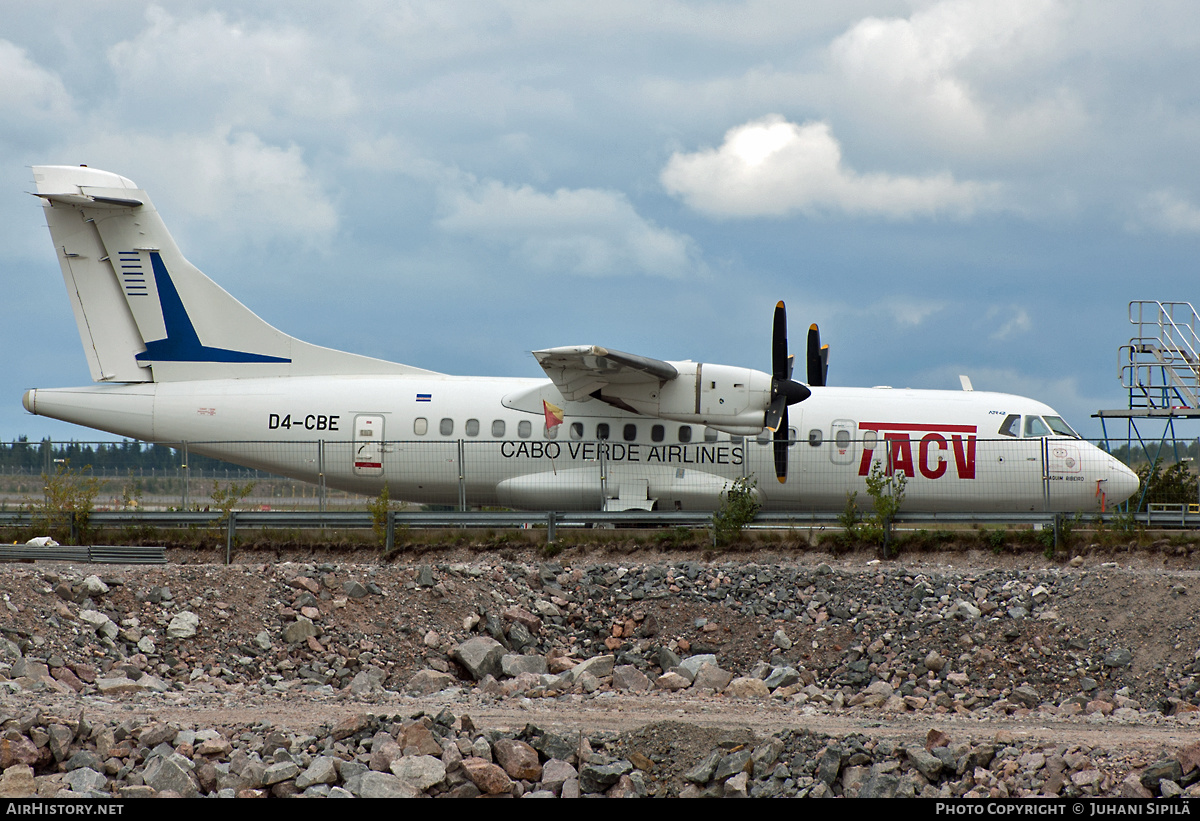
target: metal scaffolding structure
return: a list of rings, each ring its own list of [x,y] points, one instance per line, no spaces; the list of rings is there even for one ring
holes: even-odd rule
[[[1168,444],[1172,461],[1178,462],[1188,458],[1186,448],[1196,437],[1178,438],[1175,423],[1200,417],[1200,316],[1190,302],[1130,301],[1128,308],[1129,321],[1136,329],[1128,344],[1120,346],[1118,358],[1119,378],[1127,396],[1127,408],[1100,410],[1093,417],[1100,418],[1106,446],[1110,446],[1110,434],[1107,420],[1124,420],[1126,428],[1124,440],[1131,454],[1135,442],[1139,445],[1146,460],[1152,464],[1167,458]],[[1157,437],[1142,434],[1139,422],[1147,429],[1155,422],[1162,422],[1162,431]],[[1143,498],[1147,488],[1142,486]]]

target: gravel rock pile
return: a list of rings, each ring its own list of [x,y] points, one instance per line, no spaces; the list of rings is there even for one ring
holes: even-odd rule
[[[955,742],[942,731],[930,730],[924,742],[897,743],[854,736],[832,739],[804,732],[781,733],[754,747],[742,745],[732,750],[717,748],[683,776],[688,783],[679,793],[684,797],[808,797],[931,798],[1090,797],[1163,798],[1200,794],[1200,744],[1195,744],[1140,767],[1131,767],[1131,761],[1103,750],[1064,746],[1044,747],[1018,741],[1006,734],[986,743]]]
[[[805,732],[784,732],[757,743],[724,743],[696,761],[681,761],[641,743],[652,728],[635,733],[556,734],[528,724],[520,733],[486,731],[444,709],[439,714],[410,717],[358,714],[309,734],[265,723],[235,728],[190,728],[171,723],[90,723],[85,716],[0,714],[0,797],[110,798],[115,797],[479,797],[679,796],[684,797],[924,797],[1119,796],[1143,798],[1195,795],[1200,773],[1200,743],[1135,769],[1105,753],[1076,748],[1044,748],[1006,738],[983,744],[957,743],[940,731],[930,731],[924,742],[896,743],[851,736],[839,739]],[[663,770],[687,766],[680,779]]]
[[[878,563],[505,561],[489,558],[466,562],[391,564],[327,562],[105,569],[61,565],[9,565],[0,630],[0,693],[110,699],[189,698],[206,694],[283,698],[293,695],[380,704],[411,697],[482,698],[530,709],[568,699],[604,702],[630,696],[662,699],[709,698],[733,711],[780,704],[800,715],[861,715],[879,719],[1011,717],[1120,726],[1200,726],[1200,629],[1189,591],[1192,575],[1136,571],[1111,565],[974,570]],[[622,741],[592,732],[547,755],[532,728],[513,738],[537,751],[538,764],[564,778],[511,774],[494,749],[496,739],[447,714],[416,719],[438,743],[419,755],[440,761],[444,773],[417,791],[451,795],[488,790],[470,775],[476,758],[507,773],[500,794],[566,793],[784,795],[1135,795],[1128,777],[1156,762],[1111,760],[1103,753],[1066,745],[1046,749],[1000,737],[986,745],[918,738],[904,744],[782,733],[680,764],[667,748],[644,760],[618,752]],[[414,718],[373,718],[346,736],[314,728],[271,747],[263,730],[181,727],[150,744],[144,726],[92,727],[82,718],[2,715],[0,769],[27,766],[31,778],[60,778],[81,769],[98,773],[86,787],[110,794],[135,788],[190,794],[157,778],[157,773],[190,774],[197,792],[341,790],[363,795],[354,774],[401,774],[370,764],[388,734],[406,759],[402,729]],[[1149,795],[1194,794],[1194,766],[1188,754],[1162,751],[1179,765],[1140,787]],[[297,771],[270,782],[212,780],[209,768],[241,767],[237,751],[259,765]],[[301,774],[327,757],[323,780],[305,782]],[[91,763],[67,766],[78,752]]]

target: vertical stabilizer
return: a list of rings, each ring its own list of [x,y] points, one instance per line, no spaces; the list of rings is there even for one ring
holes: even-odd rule
[[[297,340],[265,322],[189,263],[179,250],[147,195],[131,181],[112,173],[84,167],[42,166],[33,168],[38,196],[45,201],[45,211],[94,381],[135,382],[335,374],[429,373],[421,369],[319,347]]]
[[[93,215],[85,212],[84,204],[95,214],[118,209],[128,211],[129,205],[103,201],[83,194],[83,189],[117,191],[126,203],[137,202],[129,198],[136,187],[130,180],[108,172],[84,168],[62,167],[41,167],[33,169],[39,196],[46,200],[45,212],[93,381],[139,382],[152,380],[150,368],[135,358],[146,349],[118,279],[118,263],[109,256],[97,229]]]

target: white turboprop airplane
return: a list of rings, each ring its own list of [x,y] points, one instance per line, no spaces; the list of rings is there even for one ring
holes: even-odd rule
[[[907,477],[903,506],[906,511],[1095,511],[1129,498],[1139,486],[1136,475],[1114,458],[1083,440],[1048,405],[1018,396],[972,391],[940,391],[826,387],[827,354],[813,325],[809,334],[806,385],[792,379],[783,302],[776,306],[771,372],[689,361],[665,362],[595,346],[561,347],[533,352],[550,379],[458,377],[315,346],[272,328],[184,259],[146,193],[125,177],[88,167],[43,166],[32,169],[95,384],[77,388],[28,390],[22,403],[30,412],[149,442],[188,442],[191,452],[314,482],[320,469],[331,487],[376,495],[386,485],[392,498],[427,503],[507,506],[528,509],[609,509],[712,510],[737,477],[753,477],[764,510],[841,510],[849,492],[862,491],[873,464]],[[323,440],[322,459],[314,458],[314,441]]]

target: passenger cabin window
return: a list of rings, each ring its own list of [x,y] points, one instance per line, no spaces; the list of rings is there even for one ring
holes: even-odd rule
[[[477,437],[480,431],[480,424],[478,419],[467,419],[465,426],[465,432],[468,437]]]
[[[560,425],[556,425],[553,427],[544,427],[544,437],[548,439],[556,439]]]
[[[444,436],[449,436],[453,434],[454,424],[452,419],[448,418],[444,418],[440,421],[439,430],[440,434]]]
[[[851,436],[850,431],[843,428],[836,431],[835,440],[837,448],[842,449],[846,449],[850,446]]]
[[[660,442],[664,441],[665,435],[665,427],[660,424],[652,425],[651,438],[653,442]]]
[[[718,432],[716,429],[709,427],[705,427],[704,434],[704,441],[707,443],[716,442],[718,439]]]
[[[530,438],[532,431],[532,426],[530,420],[521,420],[518,424],[518,436],[521,438]]]
[[[572,440],[581,440],[583,437],[583,424],[579,422],[573,422],[570,426],[569,435]]]
[[[810,429],[808,439],[810,446],[816,447],[821,445],[823,442],[823,431],[820,429]]]
[[[1026,417],[1025,430],[1025,438],[1038,438],[1050,435],[1052,431],[1041,418],[1037,416],[1030,415]]]
[[[730,439],[731,443],[735,445],[739,445],[743,443],[745,437],[738,435],[731,435]]]
[[[597,440],[608,440],[610,437],[610,426],[606,423],[598,423],[596,430],[596,436]]]
[[[623,430],[623,439],[628,442],[636,441],[637,435],[637,428],[636,424],[625,424]]]
[[[999,435],[1011,437],[1018,437],[1020,434],[1021,415],[1008,415],[1000,426]]]
[[[764,429],[758,436],[757,439],[758,444],[765,446],[771,443],[773,436],[773,432],[768,429]]]
[[[420,436],[426,435],[428,428],[428,422],[426,418],[420,417],[414,420],[414,434]]]
[[[506,428],[506,424],[504,420],[494,420],[491,426],[491,434],[493,438],[502,438],[505,436]]]
[[[862,439],[864,449],[869,450],[874,450],[878,443],[878,433],[873,430],[865,430]]]
[[[689,443],[692,438],[692,430],[691,426],[680,426],[678,433],[678,440],[682,443]]]

